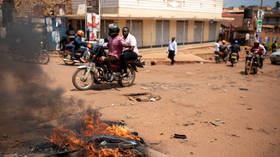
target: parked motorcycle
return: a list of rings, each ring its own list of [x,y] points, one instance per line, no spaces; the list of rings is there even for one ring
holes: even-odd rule
[[[257,52],[246,51],[247,57],[246,55],[245,70],[245,74],[247,75],[251,73],[256,74],[257,74],[259,65],[259,61],[258,57]]]
[[[234,64],[238,63],[237,62],[238,54],[236,52],[232,52],[234,53],[231,53],[230,57],[231,58],[229,59],[233,68]]]
[[[142,68],[144,67],[140,60],[141,60],[141,56],[139,56],[137,60],[131,61],[128,62],[127,76],[121,73],[120,62],[113,64],[109,65],[109,66],[104,63],[104,58],[106,54],[102,46],[101,45],[98,49],[97,47],[96,53],[92,54],[88,53],[89,59],[88,65],[84,65],[79,67],[73,75],[72,80],[73,85],[79,90],[87,90],[92,88],[94,84],[99,84],[111,82],[116,81],[123,87],[131,86],[134,83],[138,66]]]

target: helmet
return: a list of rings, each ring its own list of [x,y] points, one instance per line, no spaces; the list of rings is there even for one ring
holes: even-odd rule
[[[234,40],[234,43],[237,44],[238,44],[238,40]]]
[[[92,49],[92,44],[88,43],[90,44],[87,44],[87,47],[90,49]]]
[[[83,37],[84,37],[84,33],[83,30],[78,30],[77,33],[78,36]]]
[[[221,41],[223,42],[221,43],[226,44],[226,41],[224,40]]]
[[[118,35],[120,31],[120,29],[118,25],[116,24],[109,24],[109,31],[108,35],[112,37],[114,37]]]

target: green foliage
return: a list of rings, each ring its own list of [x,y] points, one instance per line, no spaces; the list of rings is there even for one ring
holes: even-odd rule
[[[271,51],[272,49],[272,45],[268,44],[266,44],[267,50],[267,51]]]

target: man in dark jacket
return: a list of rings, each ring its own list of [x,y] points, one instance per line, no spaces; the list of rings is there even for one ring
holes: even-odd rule
[[[230,53],[229,58],[231,58],[231,54],[233,53],[237,53],[237,60],[239,60],[239,51],[241,51],[241,49],[239,45],[237,40],[235,40],[234,43],[230,48]]]
[[[74,40],[74,43],[75,49],[79,49],[78,50],[83,52],[83,54],[81,58],[79,59],[83,62],[86,62],[86,59],[85,59],[88,48],[87,50],[87,43],[83,41],[82,42],[82,37],[84,37],[84,32],[82,30],[78,30],[80,31],[77,31],[77,34]],[[74,53],[73,51],[72,49],[72,53]]]

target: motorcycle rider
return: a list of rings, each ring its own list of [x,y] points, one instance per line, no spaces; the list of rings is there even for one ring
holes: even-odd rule
[[[87,47],[87,43],[83,41],[82,42],[82,37],[84,37],[84,32],[82,30],[78,30],[74,40],[74,43],[73,43],[75,47],[73,48],[72,49],[72,57],[74,56],[75,50],[75,49],[79,49],[78,50],[83,52],[83,54],[81,58],[79,59],[83,62],[86,62],[86,59],[85,59],[87,51],[88,51]]]
[[[117,63],[120,59],[121,54],[122,56],[123,48],[129,45],[123,40],[119,34],[120,33],[120,29],[118,25],[116,24],[110,24],[109,27],[109,31],[108,36],[109,34],[108,42],[108,46],[107,44],[109,51],[108,55],[104,60],[104,61],[108,67],[108,70],[111,70],[111,68],[110,64],[114,64]],[[112,78],[112,76],[110,80],[114,79]]]
[[[222,45],[220,45],[219,49],[221,53],[222,51],[223,55],[224,56],[222,56],[224,61],[226,61],[226,57],[228,56],[228,46],[226,45],[226,41],[224,40],[222,40]]]
[[[230,51],[229,58],[231,59],[232,52],[233,53],[237,53],[237,61],[239,61],[239,51],[241,51],[241,49],[239,45],[237,40],[234,40],[234,44],[230,47]]]
[[[250,51],[258,55],[259,68],[260,67],[261,69],[263,65],[263,61],[262,56],[264,55],[264,51],[262,47],[260,45],[258,40],[255,40],[254,45],[251,49]]]

